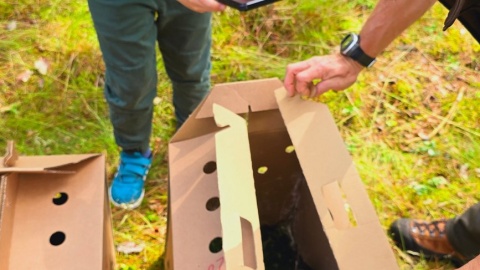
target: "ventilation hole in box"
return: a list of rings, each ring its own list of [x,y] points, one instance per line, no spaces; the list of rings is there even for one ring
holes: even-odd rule
[[[219,208],[220,206],[220,204],[219,197],[213,197],[209,199],[206,204],[206,209],[209,211],[213,211]]]
[[[67,194],[63,192],[56,193],[52,200],[55,205],[62,205],[67,202],[68,198],[68,194]]]
[[[223,243],[222,242],[222,238],[220,237],[216,237],[210,242],[209,247],[210,252],[215,253],[217,253],[221,251],[223,247],[222,248]]]
[[[55,246],[61,245],[65,240],[66,238],[65,234],[62,232],[58,231],[58,232],[53,233],[50,238],[50,243]]]
[[[206,163],[203,168],[204,173],[209,174],[210,174],[216,171],[216,162],[212,161],[211,161],[207,163]]]
[[[264,174],[268,171],[268,167],[264,166],[262,166],[258,168],[257,172],[260,174]]]
[[[287,146],[285,149],[285,152],[289,154],[294,152],[295,150],[294,146],[293,145],[289,145],[291,146]]]

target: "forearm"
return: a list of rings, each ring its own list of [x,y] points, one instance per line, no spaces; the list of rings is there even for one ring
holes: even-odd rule
[[[360,33],[360,45],[364,52],[373,57],[377,56],[399,35],[407,28],[422,16],[437,0],[379,0],[374,10],[369,18],[364,25]]]

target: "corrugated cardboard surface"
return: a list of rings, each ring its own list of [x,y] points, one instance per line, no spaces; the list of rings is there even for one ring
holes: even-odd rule
[[[303,101],[299,97],[293,98],[287,97],[286,92],[281,89],[276,91],[277,101],[297,154],[317,213],[336,259],[339,269],[398,269],[394,257],[367,193],[364,187],[332,117],[326,105],[314,102]],[[315,254],[303,257],[314,269],[320,269],[323,263]],[[345,209],[346,202],[354,213],[355,222],[349,220],[348,214]],[[298,243],[301,252],[310,253],[311,247]],[[303,221],[298,221],[298,234],[305,234],[306,228],[302,229]]]
[[[22,157],[15,163],[15,167],[0,168],[0,173],[3,173],[2,185],[6,185],[6,195],[0,222],[0,269],[13,269],[17,270],[32,269],[113,269],[115,263],[109,205],[106,199],[105,172],[105,158],[101,155],[74,155],[70,156]],[[56,200],[61,192],[64,200]],[[63,243],[61,235],[65,237]]]
[[[214,117],[218,126],[226,128],[215,134],[216,148],[216,160],[218,172],[218,180],[221,210],[222,238],[226,269],[264,269],[259,218],[257,212],[252,210],[257,208],[255,189],[249,146],[246,121],[232,112],[214,103]]]
[[[298,252],[315,270],[346,270],[397,269],[394,256],[370,202],[333,120],[325,105],[286,96],[281,82],[277,79],[263,80],[217,85],[177,133],[169,144],[170,179],[169,184],[170,196],[169,221],[166,265],[167,269],[225,269],[225,264],[224,250],[211,251],[208,247],[212,239],[230,236],[223,230],[219,210],[206,210],[206,205],[210,198],[222,196],[217,184],[228,181],[242,189],[240,180],[225,179],[216,171],[205,170],[208,164],[220,164],[217,153],[227,146],[219,146],[214,139],[214,135],[223,132],[213,121],[215,103],[247,118],[250,159],[240,156],[230,159],[229,166],[239,165],[228,170],[240,173],[247,171],[243,166],[251,161],[255,185],[257,208],[251,207],[250,211],[258,214],[261,225],[288,223],[292,227]],[[230,195],[226,200],[245,201],[241,196]],[[345,211],[344,203],[350,204],[353,214]],[[289,151],[294,144],[295,152]],[[234,266],[226,269],[241,269]],[[237,251],[240,258],[242,251]],[[350,220],[353,215],[355,222]],[[232,146],[237,142],[231,141]]]

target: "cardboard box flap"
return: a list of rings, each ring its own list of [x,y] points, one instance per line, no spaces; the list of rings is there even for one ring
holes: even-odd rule
[[[215,123],[213,119],[213,104],[215,103],[237,114],[269,110],[278,109],[273,91],[284,86],[278,78],[267,79],[252,81],[218,84],[213,87],[209,94],[195,110],[178,131],[174,135],[169,142],[177,142],[198,137],[218,131],[219,127]]]
[[[219,127],[227,127],[215,134],[219,193],[220,201],[220,212],[222,228],[223,248],[226,265],[226,269],[264,269],[260,225],[257,209],[256,197],[251,159],[246,121],[234,113],[217,104],[213,104],[214,119]]]
[[[316,102],[302,100],[300,96],[288,97],[285,89],[280,89],[275,92],[281,113],[298,157],[309,189],[313,197],[314,204],[340,269],[399,269],[395,264],[395,259],[375,212],[353,162],[346,148],[336,125],[326,105]],[[375,242],[375,245],[365,248],[365,243]],[[304,258],[308,261],[316,258]],[[372,259],[374,256],[383,260]],[[380,239],[373,242],[372,239]]]
[[[0,166],[0,174],[12,172],[58,172],[62,171],[61,167],[66,165],[79,163],[83,161],[99,155],[100,154],[84,154],[80,155],[62,155],[40,156],[19,156],[14,165],[10,167],[5,167],[3,163]]]
[[[237,114],[246,113],[250,110],[253,112],[260,111],[270,110],[278,108],[276,101],[272,92],[279,88],[283,87],[282,82],[278,79],[264,79],[264,80],[241,82],[221,84],[216,85],[208,96],[195,117],[196,118],[207,118],[213,116],[212,108],[213,102]]]
[[[336,203],[332,192],[339,192],[336,186],[346,187],[343,182],[348,180],[350,176],[355,176],[356,172],[355,167],[333,120],[327,106],[324,104],[302,100],[299,96],[291,98],[287,96],[285,90],[279,90],[276,93],[281,113],[284,119],[309,187],[313,194],[323,194],[316,197],[322,201],[315,202],[318,212],[321,217],[330,215],[327,205]],[[372,221],[377,220],[376,213],[368,200],[361,200],[367,194],[354,187],[355,191],[350,199],[354,200],[351,206],[353,208],[363,208],[361,209],[353,209],[354,212],[359,211],[357,218],[360,223],[366,223]],[[323,226],[335,226],[332,222]],[[342,189],[344,193],[350,193],[349,190]],[[358,200],[358,196],[363,197]]]

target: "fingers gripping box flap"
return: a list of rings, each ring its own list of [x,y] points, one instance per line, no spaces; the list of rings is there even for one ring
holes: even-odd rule
[[[237,207],[235,203],[244,204],[252,213],[258,211],[260,226],[288,224],[293,232],[293,241],[300,256],[315,270],[397,269],[393,253],[336,127],[325,105],[288,97],[281,81],[277,79],[262,80],[216,85],[204,101],[187,120],[169,143],[169,221],[165,265],[167,269],[241,269],[245,267],[260,269],[268,266],[261,263],[261,258],[266,256],[265,249],[263,255],[257,251],[257,222]],[[245,157],[245,150],[240,150],[247,142],[239,137],[241,132],[233,132],[238,125],[234,120],[223,121],[221,117],[234,118],[220,106],[236,114],[246,114],[250,157]],[[222,189],[228,187],[248,191],[248,174],[253,174],[256,197],[256,203],[252,197]],[[352,225],[351,214],[343,209],[346,200],[351,207],[356,224]],[[238,258],[227,257],[231,250]],[[231,259],[236,262],[234,266],[227,268]],[[253,242],[242,243],[252,236]],[[243,179],[241,184],[231,184],[240,181],[231,179]],[[251,169],[245,167],[250,163]]]
[[[81,155],[31,156],[21,156],[13,163],[0,165],[0,269],[114,269],[115,259],[110,211],[106,194],[105,171],[105,159],[103,155],[93,154]]]

